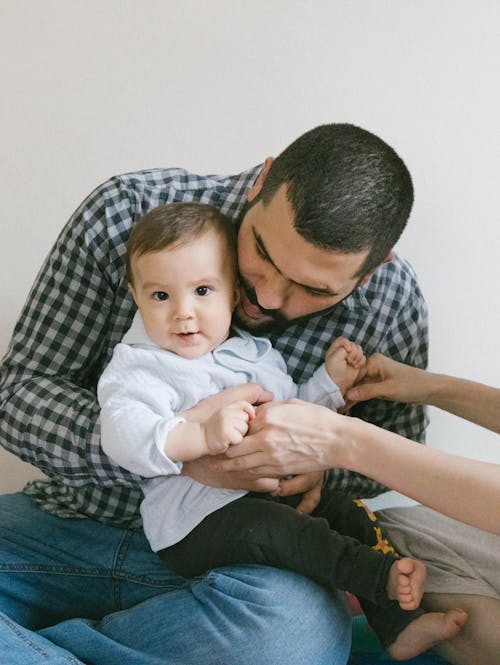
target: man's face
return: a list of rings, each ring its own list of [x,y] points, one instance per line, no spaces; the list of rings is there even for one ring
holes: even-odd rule
[[[344,299],[362,282],[357,275],[369,251],[347,254],[318,248],[305,240],[293,227],[294,215],[290,202],[286,199],[286,186],[282,185],[266,207],[260,199],[244,215],[238,235],[238,260],[242,283],[240,302],[236,310],[236,316],[240,323],[254,332],[285,326],[296,319],[327,309]],[[253,197],[251,189],[249,200]]]

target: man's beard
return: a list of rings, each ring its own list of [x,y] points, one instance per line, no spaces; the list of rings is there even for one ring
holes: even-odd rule
[[[234,311],[233,320],[236,324],[252,333],[260,334],[261,333],[278,334],[287,328],[297,324],[301,324],[305,325],[310,319],[318,315],[322,315],[333,312],[337,306],[340,306],[344,300],[350,296],[360,285],[362,278],[360,278],[353,289],[336,303],[324,309],[292,319],[287,319],[280,314],[279,310],[267,310],[261,307],[259,303],[254,289],[240,274],[239,278],[242,289],[245,293],[248,300],[270,319],[260,322],[247,319],[245,314],[245,319],[240,318],[238,312],[238,308]],[[236,230],[238,234],[241,225],[246,214],[261,198],[261,193],[250,202],[245,202],[235,225]]]
[[[259,305],[254,288],[240,276],[240,283],[249,301],[261,311],[263,315],[270,317],[262,322],[240,318],[237,308],[234,313],[233,319],[236,324],[252,333],[279,333],[289,327],[299,324],[305,325],[310,319],[316,316],[332,313],[338,306],[342,306],[343,301],[356,289],[359,284],[338,302],[324,309],[292,319],[287,319],[280,314],[279,310],[266,310]]]
[[[269,317],[261,322],[250,320],[243,314],[245,318],[241,318],[238,313],[238,307],[234,313],[234,319],[237,324],[251,332],[260,333],[265,333],[280,332],[299,319],[293,321],[287,319],[280,314],[279,310],[266,310],[259,305],[255,291],[244,279],[240,277],[240,282],[248,300],[261,311],[264,316]]]

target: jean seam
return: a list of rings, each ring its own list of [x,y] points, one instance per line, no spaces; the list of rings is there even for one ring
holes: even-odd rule
[[[5,625],[31,649],[46,658],[51,657],[51,655],[41,647],[33,642],[26,634],[25,632],[19,629],[17,625],[4,615],[1,619]],[[74,658],[61,652],[58,655],[65,659],[68,663],[72,663],[76,665],[81,665],[81,662]]]
[[[116,550],[115,556],[112,564],[111,575],[113,582],[113,596],[115,605],[118,610],[122,610],[122,585],[123,581],[126,577],[123,572],[123,566],[132,536],[131,531],[125,531]]]
[[[122,571],[114,571],[107,568],[103,569],[97,569],[79,568],[66,566],[13,564],[8,566],[0,566],[0,575],[14,572],[30,574],[63,575],[73,575],[83,577],[93,577],[108,578],[113,577],[117,580],[135,583],[154,588],[176,588],[179,586],[169,582],[159,581],[147,575],[130,575]]]
[[[92,576],[106,577],[110,574],[109,570],[105,568],[98,568],[94,569],[88,568],[80,568],[72,566],[59,566],[39,564],[13,564],[6,566],[0,566],[0,574],[4,573],[19,572],[24,573],[39,573],[59,575],[69,575]]]

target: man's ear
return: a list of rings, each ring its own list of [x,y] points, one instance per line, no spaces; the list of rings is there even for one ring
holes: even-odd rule
[[[268,174],[274,159],[273,157],[268,157],[265,161],[264,166],[257,178],[255,182],[249,190],[247,196],[247,201],[250,202],[259,194],[262,188],[264,182]]]
[[[366,274],[360,281],[358,285],[358,286],[362,286],[367,283],[367,282],[378,268],[381,265],[388,262],[392,261],[394,255],[392,251],[390,251],[387,255],[383,260],[383,261],[366,273]]]
[[[236,308],[240,303],[241,299],[240,284],[238,280],[235,284],[234,288],[233,299],[233,308],[236,309]]]

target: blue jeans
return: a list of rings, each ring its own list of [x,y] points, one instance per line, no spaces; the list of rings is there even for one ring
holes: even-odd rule
[[[194,579],[186,579],[171,572],[150,549],[143,534],[107,526],[90,520],[61,519],[39,510],[26,495],[20,493],[0,496],[0,662],[10,665],[79,665],[83,663],[95,665],[281,665],[312,663],[316,665],[345,665],[350,647],[350,623],[343,595],[332,595],[308,579],[283,570],[259,566],[238,566],[221,568]]]

